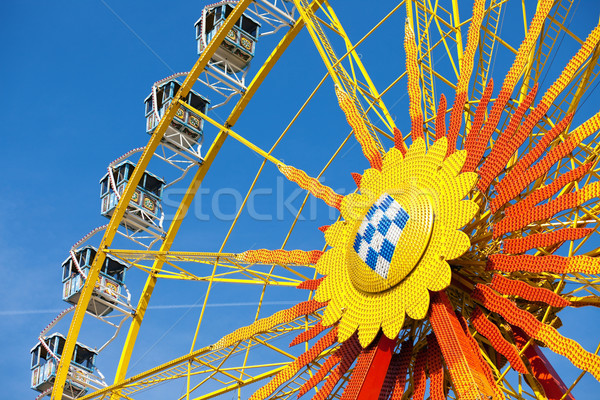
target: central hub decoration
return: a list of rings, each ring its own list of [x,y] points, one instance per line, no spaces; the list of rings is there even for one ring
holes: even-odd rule
[[[353,245],[353,252],[347,252],[350,277],[353,285],[359,290],[372,293],[380,292],[391,288],[407,277],[418,263],[428,244],[431,236],[433,225],[433,210],[430,197],[410,188],[403,190],[396,190],[394,196],[386,192],[382,193],[368,210],[358,228]]]
[[[464,198],[473,187],[477,179],[476,173],[460,173],[466,157],[466,151],[458,151],[447,158],[447,141],[445,137],[436,141],[427,152],[423,139],[416,139],[404,156],[397,148],[390,149],[383,158],[381,167],[366,169],[360,181],[360,192],[347,195],[341,201],[340,210],[343,218],[325,231],[325,239],[331,248],[322,255],[316,265],[317,272],[326,276],[315,293],[315,300],[328,303],[321,322],[325,327],[338,322],[338,341],[343,342],[358,330],[359,339],[364,348],[370,344],[381,327],[388,338],[396,338],[407,316],[413,319],[424,319],[429,307],[429,291],[441,291],[450,285],[451,271],[447,261],[461,256],[470,246],[469,237],[459,229],[473,218],[478,209],[477,204]]]
[[[398,242],[405,226],[410,217],[406,210],[392,198],[389,194],[385,193],[378,200],[369,210],[366,215],[366,219],[361,224],[354,243],[354,250],[367,265],[384,279],[388,276],[391,261]]]

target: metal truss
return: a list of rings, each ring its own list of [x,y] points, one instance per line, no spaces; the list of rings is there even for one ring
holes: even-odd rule
[[[380,93],[376,88],[357,53],[357,47],[403,5],[418,39],[424,120],[428,133],[433,133],[437,96],[444,87],[454,88],[462,55],[463,33],[469,21],[460,19],[457,0],[405,0],[395,8],[358,42],[351,42],[328,1],[240,0],[219,36],[208,45],[187,77],[171,108],[166,112],[145,149],[107,229],[72,323],[66,346],[72,348],[78,335],[100,266],[108,253],[146,272],[148,276],[129,328],[113,384],[86,395],[81,399],[128,399],[159,385],[186,381],[185,394],[179,398],[207,399],[228,393],[241,395],[241,389],[273,376],[298,357],[283,347],[294,336],[319,322],[319,314],[311,314],[221,347],[218,343],[195,350],[195,338],[190,352],[132,377],[127,377],[127,371],[144,316],[158,279],[204,282],[208,284],[207,299],[213,283],[256,285],[264,290],[272,286],[291,287],[314,277],[314,268],[295,264],[266,264],[246,262],[241,254],[221,252],[237,222],[238,213],[220,249],[214,252],[175,252],[171,247],[198,188],[227,137],[231,136],[265,158],[248,193],[250,194],[267,161],[278,162],[271,154],[279,141],[268,151],[263,150],[232,130],[250,100],[277,61],[302,28],[306,27],[327,69],[327,74],[282,133],[282,138],[325,79],[329,78],[351,96],[379,149],[383,149],[379,136],[389,137],[396,124],[381,98],[403,78],[403,73]],[[118,228],[139,178],[154,155],[181,171],[181,179],[191,170],[194,175],[169,228],[152,233],[135,226]],[[228,119],[222,125],[204,115],[206,121],[217,127],[219,132],[208,150],[191,154],[180,152],[161,140],[178,106],[191,107],[180,100],[198,79],[224,98],[212,108],[220,107],[237,98]],[[234,22],[246,10],[272,28],[263,34],[283,33],[283,38],[253,76],[247,70],[237,74],[230,73],[210,61],[211,56]],[[562,35],[581,43],[580,39],[566,27],[573,0],[557,0],[543,29],[536,49],[523,72],[523,84],[505,114],[503,125],[533,84],[543,78]],[[477,56],[470,100],[465,113],[474,113],[473,105],[480,98],[491,76],[496,52],[502,49],[515,54],[517,50],[502,38],[502,18],[507,0],[490,0],[487,4]],[[549,111],[545,125],[536,127],[543,131],[576,107],[597,77],[600,51],[596,49]],[[596,300],[600,292],[600,277],[574,274],[561,277],[567,295],[573,303],[587,304]],[[599,136],[589,139],[540,183],[550,182],[566,168],[570,169],[597,158]],[[598,205],[588,204],[580,209],[564,213],[545,223],[560,226],[573,226],[600,222]],[[510,399],[538,398],[520,377],[507,368],[503,371],[496,370],[504,395]],[[330,352],[330,348],[274,394],[272,398],[291,399]],[[143,250],[112,249],[112,241],[117,233],[142,246]],[[599,179],[599,168],[595,163],[586,183]],[[62,366],[57,377],[58,386],[67,378],[68,368]],[[349,371],[331,397],[340,398],[339,391],[345,384]],[[437,68],[437,60],[443,57],[451,67]],[[346,139],[322,170],[327,169],[348,139]],[[267,363],[251,357],[255,353],[273,361]],[[423,338],[431,330],[428,326],[416,334]],[[206,304],[205,300],[196,332],[197,336]],[[283,243],[284,247],[295,225],[295,221]],[[61,395],[61,387],[53,393],[54,399]],[[573,255],[582,244],[568,250]],[[411,397],[413,388],[409,385],[406,394]],[[593,250],[588,254],[597,256],[600,250]],[[466,281],[474,277],[458,275]],[[122,321],[113,325],[120,329]]]

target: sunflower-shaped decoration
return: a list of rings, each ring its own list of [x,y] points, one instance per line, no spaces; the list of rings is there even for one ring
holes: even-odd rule
[[[293,339],[291,346],[316,339],[310,348],[252,395],[252,399],[265,399],[304,369],[317,368],[297,390],[299,397],[318,386],[314,399],[327,399],[342,388],[342,399],[402,399],[408,378],[414,399],[424,399],[428,380],[431,399],[447,398],[450,388],[459,399],[500,399],[517,396],[503,380],[509,368],[519,373],[539,398],[569,399],[569,390],[539,349],[541,345],[565,357],[574,365],[600,379],[600,358],[559,333],[558,310],[571,306],[598,305],[597,293],[581,297],[580,292],[595,287],[600,275],[599,250],[577,255],[573,245],[565,257],[553,254],[562,243],[585,238],[596,231],[588,225],[598,220],[599,207],[585,207],[585,220],[579,220],[578,210],[600,195],[600,183],[590,178],[590,171],[597,171],[597,150],[583,141],[600,129],[600,112],[571,131],[572,113],[554,122],[550,129],[535,131],[555,100],[581,70],[600,42],[600,26],[595,28],[536,105],[537,85],[533,86],[509,112],[509,118],[500,129],[499,122],[508,105],[554,1],[541,0],[521,46],[496,98],[492,101],[494,86],[491,80],[478,102],[467,107],[468,88],[486,7],[484,0],[476,0],[450,112],[442,94],[435,120],[435,132],[424,133],[416,38],[407,24],[405,35],[406,63],[411,122],[410,134],[405,137],[394,127],[394,146],[384,153],[351,94],[336,86],[337,99],[371,167],[362,174],[353,174],[358,191],[343,197],[295,167],[278,165],[285,176],[341,212],[337,223],[322,228],[327,246],[324,251],[250,250],[238,255],[244,262],[288,265],[314,265],[317,275],[298,287],[314,291],[314,298],[261,320],[224,338],[218,345],[228,345],[304,315],[319,315],[320,321]],[[577,148],[584,149],[576,162],[561,162]],[[469,111],[467,125],[462,127],[465,109]]]
[[[321,324],[331,325],[339,321],[338,340],[345,341],[357,330],[361,345],[366,348],[373,340],[381,327],[388,338],[395,338],[404,324],[405,316],[419,320],[424,318],[429,307],[429,291],[441,291],[450,285],[451,271],[447,261],[461,256],[471,245],[468,236],[459,229],[473,218],[479,206],[471,200],[462,200],[476,183],[477,173],[460,173],[466,157],[466,151],[460,151],[445,159],[447,152],[447,139],[442,137],[426,152],[424,140],[420,138],[412,144],[405,157],[398,149],[392,148],[384,155],[381,171],[375,168],[366,170],[360,182],[360,194],[350,194],[342,200],[340,209],[343,220],[336,223],[325,232],[326,243],[332,248],[323,254],[316,266],[317,272],[326,276],[314,296],[317,301],[328,302]]]

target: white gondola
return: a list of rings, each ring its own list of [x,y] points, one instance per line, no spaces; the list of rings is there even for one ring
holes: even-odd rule
[[[128,297],[124,295],[125,290],[124,281],[125,272],[127,268],[127,264],[110,255],[107,255],[100,271],[99,277],[96,283],[94,291],[87,308],[87,311],[96,316],[101,317],[110,314],[115,308],[129,312]],[[71,304],[76,305],[79,299],[81,291],[85,282],[85,278],[81,274],[88,275],[97,250],[91,246],[85,246],[74,253],[74,257],[70,256],[62,263],[63,275],[62,281],[63,285],[63,300]]]
[[[255,54],[255,49],[259,35],[259,31],[261,24],[246,13],[245,12],[235,24],[212,57],[212,61],[218,66],[226,72],[231,72],[236,73],[245,69],[253,58]],[[236,1],[228,1],[212,5],[206,6],[203,11],[202,16],[195,24],[196,30],[196,38],[198,45],[198,54],[201,54],[216,34],[237,3]]]
[[[183,107],[179,107],[176,114],[164,135],[162,141],[176,151],[185,151],[201,145],[203,141],[203,133],[204,121],[198,114],[194,113]],[[180,82],[174,79],[171,79],[162,83],[155,89],[155,93],[151,93],[145,100],[146,132],[152,134],[181,86]],[[192,107],[205,114],[211,101],[191,89],[188,96],[182,100]]]
[[[153,174],[145,171],[131,199],[123,218],[120,224],[130,230],[146,230],[152,226],[159,228],[161,223],[162,215],[162,207],[161,203],[163,187],[167,184],[164,180]],[[110,168],[110,173],[105,174],[100,181],[101,189],[101,215],[111,218],[120,198],[135,168],[135,164],[126,160],[115,165]]]
[[[31,388],[39,392],[45,392],[53,387],[56,376],[57,367],[66,341],[65,337],[59,333],[54,333],[43,338],[44,345],[39,341],[31,350]],[[89,388],[96,388],[104,385],[94,373],[96,372],[95,362],[97,354],[96,350],[81,344],[77,343],[75,347],[67,378],[64,389],[63,400],[72,399],[83,396],[87,392]]]

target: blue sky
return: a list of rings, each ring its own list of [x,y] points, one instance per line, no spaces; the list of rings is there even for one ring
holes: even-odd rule
[[[60,266],[71,246],[91,229],[107,222],[99,213],[98,184],[109,162],[132,148],[145,145],[143,102],[153,82],[173,73],[188,70],[196,60],[194,25],[205,3],[196,1],[158,2],[100,0],[84,2],[7,1],[0,3],[3,89],[0,101],[3,144],[0,148],[3,182],[0,198],[0,292],[4,301],[0,306],[1,355],[0,379],[6,398],[32,398],[36,394],[29,389],[29,351],[41,329],[67,304],[61,301]],[[279,62],[234,129],[267,150],[324,74],[324,68],[306,32],[302,33]],[[202,300],[206,286],[192,282],[160,282],[132,360],[132,374],[188,352],[200,308],[188,306]],[[208,193],[197,200],[174,245],[175,250],[217,251],[231,221],[215,219],[211,205],[219,188],[231,188],[245,194],[262,159],[229,138],[202,186]],[[336,104],[331,83],[327,82],[273,155],[315,176],[350,130]],[[253,319],[257,288],[218,287],[210,297],[206,321],[198,342],[207,344]],[[358,51],[380,91],[404,70],[402,45],[403,9]],[[280,247],[293,219],[289,209],[283,209],[281,221],[256,221],[245,213],[224,251]],[[332,2],[353,41],[359,39],[394,6],[395,1],[382,1],[376,6],[361,9],[362,1]],[[342,193],[354,188],[349,172],[361,172],[368,166],[357,147],[350,141],[323,180]],[[267,214],[277,203],[278,189],[293,209],[301,203],[303,196],[295,197],[295,186],[281,180],[275,168],[269,164],[256,187],[274,192],[256,199],[256,211]],[[287,248],[320,249],[323,245],[322,235],[315,228],[328,223],[330,213],[317,201],[308,208],[317,216],[298,223]],[[598,338],[598,310],[579,310],[561,315],[566,325],[563,334],[578,339],[586,349],[593,350]],[[570,28],[583,38],[597,21],[600,7],[592,0],[581,0]],[[405,81],[400,82],[385,99],[402,131],[409,131]],[[263,316],[303,298],[297,291],[269,289]],[[102,355],[99,365],[110,383],[126,331]],[[93,347],[104,343],[108,330],[87,317],[81,340]],[[577,48],[568,37],[548,73],[547,85]],[[523,33],[522,21],[504,20],[503,32],[516,47]],[[136,303],[146,276],[140,271],[130,271],[127,282]],[[167,195],[165,212],[170,213],[190,180],[185,180]],[[565,359],[552,357],[569,384],[578,374]],[[261,39],[256,59],[263,60],[278,40],[280,36]],[[591,391],[599,385],[587,375],[576,398],[593,398]],[[222,195],[219,211],[228,215],[235,213],[235,196]],[[512,58],[498,55],[493,69],[496,77],[502,76]],[[597,111],[596,91],[582,107],[581,118]],[[167,165],[154,161],[149,169],[164,177],[173,176]],[[219,121],[227,116],[227,105],[211,115]],[[214,138],[215,128],[206,128],[206,144]],[[69,326],[64,320],[58,329],[65,333]],[[259,62],[252,66],[251,74],[258,70]],[[521,5],[511,2],[513,12]],[[206,97],[216,96],[202,88]],[[461,15],[470,14],[466,6]],[[440,86],[436,96],[445,90]]]

